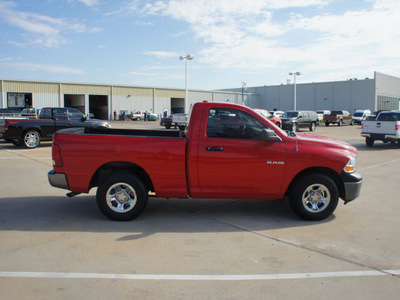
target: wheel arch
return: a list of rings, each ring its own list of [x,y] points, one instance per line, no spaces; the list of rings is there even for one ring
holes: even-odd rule
[[[43,138],[43,135],[41,129],[38,127],[25,127],[27,128],[23,128],[22,134],[22,138],[27,132],[31,131],[35,131],[38,132],[41,138]]]
[[[133,163],[124,161],[117,161],[111,162],[105,164],[98,168],[91,178],[90,185],[89,189],[98,186],[100,182],[110,174],[116,172],[127,172],[136,175],[142,182],[149,191],[154,191],[154,187],[151,179],[147,172],[141,167]]]
[[[343,182],[339,174],[335,171],[329,168],[323,167],[311,167],[300,172],[293,178],[287,189],[286,194],[289,194],[294,185],[295,185],[300,178],[311,173],[318,173],[323,174],[331,178],[335,183],[338,189],[339,195],[340,198],[344,198],[345,194],[345,190]]]

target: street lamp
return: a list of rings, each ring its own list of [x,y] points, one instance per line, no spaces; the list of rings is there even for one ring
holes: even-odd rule
[[[180,60],[185,61],[185,95],[184,112],[186,114],[188,114],[188,61],[194,59],[194,56],[190,54],[188,54],[188,55],[180,57]]]
[[[290,72],[289,75],[294,77],[294,110],[296,110],[296,76],[300,76],[302,74],[299,72]]]
[[[245,87],[245,86],[248,84],[242,81],[242,105],[244,105],[244,91],[246,90]]]

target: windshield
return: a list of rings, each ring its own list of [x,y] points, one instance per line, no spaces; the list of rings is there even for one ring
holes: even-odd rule
[[[269,118],[273,117],[272,114],[265,110],[257,109],[255,109],[256,112],[264,117],[268,119]]]
[[[344,113],[341,111],[333,111],[332,110],[331,115],[340,115]]]
[[[290,112],[287,112],[282,115],[283,118],[293,118],[298,117],[298,112],[293,112],[294,111]]]
[[[361,112],[356,112],[352,115],[355,117],[362,117],[363,115],[363,113]]]

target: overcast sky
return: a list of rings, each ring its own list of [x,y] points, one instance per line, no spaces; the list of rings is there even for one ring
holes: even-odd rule
[[[181,55],[191,54],[195,57],[189,64],[189,88],[204,90],[241,87],[243,81],[249,86],[274,85],[284,83],[291,77],[287,73],[298,71],[302,73],[297,79],[298,83],[345,80],[351,78],[372,78],[374,71],[400,77],[400,0],[174,0],[166,1],[118,0],[78,0],[6,1],[0,0],[0,79],[41,80],[183,88],[185,84],[185,73],[184,62],[179,60]]]

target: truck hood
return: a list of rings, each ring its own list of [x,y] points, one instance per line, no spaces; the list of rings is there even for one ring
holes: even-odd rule
[[[288,118],[286,117],[281,117],[281,120],[284,121],[289,121],[296,120],[299,118],[297,117]]]
[[[110,128],[111,127],[109,123],[103,120],[95,119],[89,119],[84,122],[90,123],[93,126],[98,126]]]
[[[296,133],[296,137],[295,138],[300,144],[305,145],[310,145],[314,146],[327,147],[333,149],[343,150],[349,152],[355,156],[358,154],[358,150],[353,146],[343,141],[327,137],[309,134],[301,133]]]

